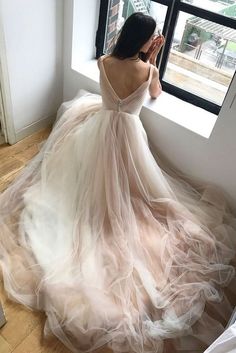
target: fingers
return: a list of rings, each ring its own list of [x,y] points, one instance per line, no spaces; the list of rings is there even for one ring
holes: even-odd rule
[[[161,49],[165,41],[165,39],[163,35],[159,36],[157,36],[157,37],[153,39],[153,42],[150,47],[147,54],[148,54],[149,61],[155,63],[156,61],[157,56]]]
[[[160,42],[157,43],[153,46],[151,54],[152,53],[153,54],[157,52],[159,52],[163,45],[163,43],[158,43]]]
[[[164,36],[163,35],[159,35],[161,36],[156,36],[158,37],[154,38],[154,43],[155,43],[160,46],[162,46],[164,44],[165,40]]]
[[[163,35],[159,35],[154,38],[152,43],[148,50],[147,54],[147,58],[156,57],[158,53],[163,45],[165,41],[165,39]]]

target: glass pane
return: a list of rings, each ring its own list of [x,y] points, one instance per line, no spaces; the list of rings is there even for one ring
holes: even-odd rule
[[[156,19],[157,23],[159,29],[162,30],[167,10],[167,6],[162,5],[149,0],[135,1],[131,0],[110,0],[108,13],[106,33],[104,47],[104,53],[109,53],[112,48],[118,33],[124,22],[132,13],[140,11],[144,13],[152,15]]]
[[[233,18],[236,18],[236,0],[182,0],[182,2],[183,2],[194,5],[195,6],[203,8],[210,11],[225,15],[225,16]]]
[[[160,29],[161,33],[163,30],[163,28],[167,11],[167,6],[160,4],[157,3],[152,1],[151,4],[150,11],[150,15],[156,20],[157,24],[157,28]]]
[[[165,81],[217,104],[221,106],[236,67],[236,30],[232,29],[198,17],[193,16],[183,12],[180,12],[177,25],[175,30],[166,70],[164,77]]]

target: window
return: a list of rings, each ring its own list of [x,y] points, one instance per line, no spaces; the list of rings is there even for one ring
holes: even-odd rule
[[[236,65],[236,0],[142,0],[101,0],[99,22],[96,40],[97,58],[104,53],[108,53],[122,25],[127,17],[134,12],[139,11],[149,14],[155,18],[159,27],[166,39],[165,44],[157,60],[163,90],[193,104],[201,107],[213,113],[218,114],[235,71]]]

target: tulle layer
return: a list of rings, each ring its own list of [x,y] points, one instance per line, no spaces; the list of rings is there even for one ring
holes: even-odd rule
[[[222,331],[232,312],[232,289],[235,283],[235,269],[232,261],[235,256],[236,220],[224,203],[223,194],[211,185],[205,187],[201,193],[186,183],[170,176],[159,167],[149,149],[146,134],[138,116],[126,113],[103,109],[99,95],[87,95],[76,100],[60,112],[49,138],[41,146],[40,152],[32,159],[18,177],[0,197],[0,261],[3,272],[5,289],[12,299],[31,308],[45,311],[47,316],[45,334],[54,334],[73,352],[88,352],[107,344],[114,352],[159,353],[203,351]]]

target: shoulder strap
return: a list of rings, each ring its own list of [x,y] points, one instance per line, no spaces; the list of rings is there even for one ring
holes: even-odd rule
[[[101,55],[97,60],[98,66],[100,69],[100,64],[107,55],[105,54],[103,55]]]

